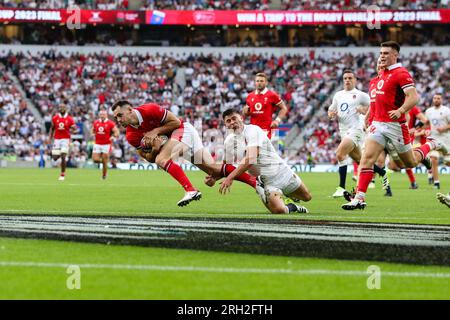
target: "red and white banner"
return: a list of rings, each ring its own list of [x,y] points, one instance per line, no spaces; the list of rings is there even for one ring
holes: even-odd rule
[[[409,23],[450,23],[450,9],[444,9],[442,10],[414,11],[184,11],[166,10],[161,11],[155,10],[147,12],[146,20],[147,24],[162,25],[300,25],[338,24],[373,23],[380,22],[380,24]]]
[[[115,10],[46,10],[22,9],[10,9],[0,8],[0,22],[42,22],[65,23],[69,22],[73,24],[145,24],[145,11],[133,11],[125,10],[121,11]]]
[[[331,24],[364,24],[369,23],[374,24],[378,22],[382,24],[407,23],[430,23],[443,24],[450,23],[450,9],[414,11],[396,11],[390,10],[378,11],[235,11],[231,10],[203,11],[149,10],[151,11],[107,10],[45,10],[0,8],[0,22],[40,22],[82,24],[140,24],[163,25],[308,25]]]

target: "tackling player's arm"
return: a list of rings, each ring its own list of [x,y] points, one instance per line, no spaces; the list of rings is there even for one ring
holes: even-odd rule
[[[405,114],[409,112],[419,101],[419,96],[417,92],[415,87],[409,87],[404,90],[405,96],[405,100],[402,106],[396,110],[388,111],[390,118],[395,120],[400,118],[402,114]]]
[[[240,162],[237,168],[232,172],[230,174],[221,184],[219,190],[220,194],[225,194],[229,192],[234,179],[238,176],[246,172],[252,165],[256,163],[259,152],[259,147],[255,146],[251,146],[246,149],[246,155]]]
[[[162,126],[156,128],[148,132],[144,135],[144,142],[148,145],[152,145],[156,137],[160,135],[165,135],[170,136],[173,131],[177,129],[181,126],[181,122],[172,112],[168,111],[167,110],[167,114]]]
[[[288,112],[288,109],[284,101],[282,100],[281,99],[276,105],[280,110],[277,117],[276,118],[271,124],[271,128],[277,128],[286,116]]]

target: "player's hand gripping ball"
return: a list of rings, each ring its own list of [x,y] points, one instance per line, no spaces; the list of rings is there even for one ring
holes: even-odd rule
[[[151,152],[153,148],[155,148],[159,150],[168,140],[168,137],[164,135],[160,135],[162,136],[159,136],[154,140],[153,145],[150,145],[145,142],[146,138],[142,138],[140,145],[141,149],[142,150],[147,153],[149,153]]]

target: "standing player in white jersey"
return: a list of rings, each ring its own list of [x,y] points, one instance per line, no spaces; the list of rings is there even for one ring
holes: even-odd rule
[[[442,96],[438,94],[433,95],[432,106],[426,110],[425,114],[430,123],[431,137],[435,139],[446,147],[448,151],[450,147],[450,108],[446,107],[442,105]],[[438,171],[440,152],[435,150],[428,153],[432,163],[432,175],[434,183],[434,186],[436,189],[440,189],[440,185]],[[450,154],[443,154],[444,158],[444,164],[449,165],[450,163]]]
[[[347,69],[343,71],[344,90],[339,91],[334,95],[332,103],[328,110],[328,115],[330,119],[337,118],[339,123],[339,129],[341,137],[341,142],[336,151],[337,161],[338,159],[340,183],[332,197],[343,197],[345,190],[347,170],[347,157],[350,156],[358,164],[361,158],[361,147],[364,137],[364,130],[360,115],[366,115],[370,104],[370,98],[368,94],[356,89],[356,78],[352,70]],[[376,166],[374,171],[387,178],[385,171]]]
[[[307,213],[309,211],[304,207],[300,206],[293,203],[285,204],[281,196],[284,195],[295,201],[311,201],[311,195],[306,186],[278,154],[266,134],[259,126],[253,125],[244,125],[242,117],[238,111],[233,109],[228,109],[223,114],[223,118],[226,127],[230,132],[225,141],[226,162],[230,162],[239,163],[239,165],[221,184],[219,191],[223,194],[229,192],[234,179],[248,170],[251,175],[260,177],[258,184],[262,191],[257,191],[265,205],[271,213],[280,214],[295,212]]]

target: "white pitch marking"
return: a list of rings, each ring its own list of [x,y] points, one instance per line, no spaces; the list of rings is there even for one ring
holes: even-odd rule
[[[349,270],[306,269],[287,269],[243,268],[222,268],[191,266],[175,266],[153,265],[136,265],[114,264],[88,264],[66,263],[33,262],[25,261],[0,261],[0,267],[27,267],[58,268],[66,268],[71,265],[76,265],[83,269],[106,269],[129,270],[162,271],[199,272],[222,273],[242,273],[265,274],[281,274],[304,275],[324,275],[331,276],[335,275],[346,276],[362,276],[367,277],[367,271]],[[437,273],[415,272],[399,272],[383,271],[382,276],[417,278],[437,278],[450,279],[450,273]]]
[[[82,210],[78,211],[64,210],[51,210],[5,209],[0,209],[0,213],[21,213],[28,214],[26,213],[45,214],[60,214],[64,215],[71,214],[76,214],[80,215],[87,214],[112,215],[125,215],[129,216],[136,215],[136,217],[143,216],[158,216],[165,215],[173,217],[185,216],[188,217],[200,217],[223,218],[250,218],[283,219],[283,217],[277,217],[268,213],[266,214],[244,214],[240,213],[236,214],[207,213],[179,212],[140,212],[118,211],[108,211]],[[308,214],[284,216],[285,218],[290,219],[306,220],[313,219],[347,219],[342,222],[348,222],[348,219],[368,219],[391,220],[412,220],[410,221],[418,220],[441,221],[443,224],[446,220],[450,222],[450,217],[446,218],[428,217],[424,218],[418,217],[397,217],[365,216],[360,215],[354,216],[349,216],[345,214],[337,216],[335,215],[332,216],[325,213],[320,215],[314,215]]]

